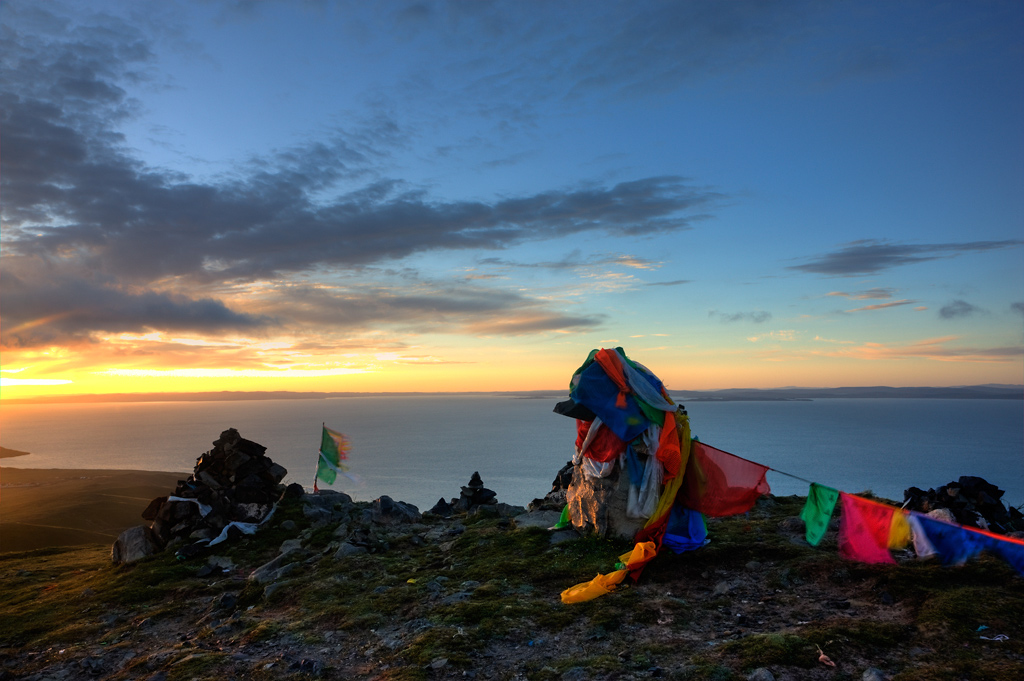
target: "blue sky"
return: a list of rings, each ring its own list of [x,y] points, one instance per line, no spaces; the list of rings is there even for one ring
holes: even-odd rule
[[[343,390],[525,389],[560,387],[591,348],[619,344],[676,388],[871,385],[950,385],[1024,382],[1024,41],[1024,6],[1017,2],[536,2],[116,2],[13,2],[0,6],[3,48],[1,344],[6,397],[32,393],[226,389]]]

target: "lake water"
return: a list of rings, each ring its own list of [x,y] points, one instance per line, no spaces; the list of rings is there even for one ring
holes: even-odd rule
[[[119,403],[1,406],[0,411],[0,444],[32,455],[0,460],[0,464],[22,468],[103,468],[191,472],[198,456],[209,449],[221,431],[231,427],[268,448],[267,455],[290,471],[285,481],[311,487],[322,422],[350,437],[349,467],[362,480],[359,485],[340,478],[334,487],[364,501],[386,494],[428,510],[441,496],[450,500],[477,470],[502,502],[523,505],[549,491],[555,472],[571,458],[575,433],[574,421],[551,412],[557,399],[523,399],[504,396],[351,397],[321,400]],[[1019,400],[824,399],[804,402],[695,402],[686,404],[695,435],[708,444],[781,471],[850,492],[869,491],[899,501],[906,487],[937,487],[966,474],[983,477],[1007,491],[1003,502],[1016,506],[1024,503],[1024,410]],[[807,483],[772,472],[768,477],[774,494],[806,494]]]

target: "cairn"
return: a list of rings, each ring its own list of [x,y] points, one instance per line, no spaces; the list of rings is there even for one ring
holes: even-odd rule
[[[916,487],[911,487],[904,492],[905,508],[925,513],[933,513],[941,509],[947,509],[955,522],[967,526],[990,530],[1001,534],[1018,533],[1024,530],[1024,516],[1017,508],[1004,506],[1001,500],[1005,492],[982,478],[974,476],[962,476],[956,481],[952,481],[943,486],[925,491]]]
[[[474,471],[468,484],[461,487],[460,496],[447,501],[443,497],[427,512],[434,515],[447,518],[457,514],[473,515],[479,513],[492,512],[500,516],[505,517],[522,513],[525,509],[520,507],[498,502],[496,492],[485,487],[479,473]]]
[[[141,516],[152,524],[128,529],[118,539],[111,550],[114,563],[128,562],[161,550],[173,543],[188,543],[182,550],[203,546],[221,534],[230,523],[259,523],[267,517],[284,491],[281,481],[288,471],[265,455],[266,447],[242,437],[236,429],[231,428],[219,434],[213,449],[199,456],[192,476],[179,482],[173,494],[153,499]]]

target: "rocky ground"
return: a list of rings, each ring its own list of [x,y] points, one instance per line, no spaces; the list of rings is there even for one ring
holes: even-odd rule
[[[567,606],[558,599],[561,590],[611,569],[629,544],[546,530],[558,514],[493,504],[446,516],[423,514],[399,502],[353,502],[343,494],[286,498],[256,535],[233,540],[186,559],[175,556],[175,546],[132,564],[112,566],[108,546],[49,549],[0,555],[0,679],[489,679],[872,679],[1024,679],[1024,581],[998,560],[986,557],[956,569],[901,556],[898,566],[869,566],[839,559],[833,531],[817,549],[806,544],[798,514],[804,499],[766,497],[747,515],[708,522],[711,544],[693,553],[656,557],[639,580],[595,601]]]

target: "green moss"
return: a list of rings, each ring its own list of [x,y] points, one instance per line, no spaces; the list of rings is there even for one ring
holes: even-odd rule
[[[771,633],[754,635],[728,643],[723,647],[726,653],[738,657],[740,666],[745,669],[771,665],[786,665],[806,668],[816,666],[818,657],[815,644],[803,637],[790,634]]]

